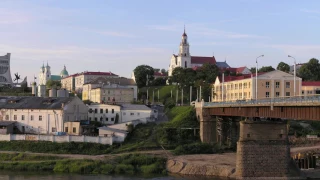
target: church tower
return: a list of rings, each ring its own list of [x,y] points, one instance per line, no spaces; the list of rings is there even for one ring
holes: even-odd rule
[[[185,31],[185,27],[184,30],[184,34],[183,32],[181,42],[179,48],[179,52],[178,56],[179,60],[177,61],[181,62],[179,64],[180,67],[187,68],[191,68],[191,58],[190,54],[189,47],[188,37]]]
[[[46,83],[50,78],[51,80],[51,73],[50,66],[48,64],[48,62],[46,66],[45,67],[43,63],[43,65],[40,69],[39,76],[39,85],[46,85]]]

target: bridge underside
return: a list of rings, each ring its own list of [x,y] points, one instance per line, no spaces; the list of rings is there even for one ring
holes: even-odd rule
[[[220,107],[208,108],[209,112],[208,111],[209,115],[220,116],[227,116],[250,117],[261,117],[270,118],[283,119],[306,120],[320,120],[320,106],[297,106],[299,107],[293,106],[261,106],[257,107],[251,106],[253,107]]]

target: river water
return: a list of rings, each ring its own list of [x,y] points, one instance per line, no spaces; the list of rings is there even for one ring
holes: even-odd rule
[[[0,171],[0,180],[200,180],[198,179],[205,180],[224,180],[224,179],[213,177],[208,178],[202,177],[195,177],[187,176],[183,177],[178,175],[160,176],[145,177],[133,176],[123,176],[119,175],[115,176],[101,175],[89,175],[67,174],[63,174],[45,173],[37,172],[39,173],[31,172],[33,173],[27,172],[16,172]]]

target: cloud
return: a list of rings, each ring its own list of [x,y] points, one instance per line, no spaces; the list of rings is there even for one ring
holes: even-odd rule
[[[304,9],[299,10],[306,13],[316,14],[320,14],[320,11],[316,10]]]
[[[10,24],[26,23],[32,20],[33,19],[31,15],[26,13],[15,11],[9,11],[8,9],[0,8],[0,25],[3,24],[7,25]]]
[[[106,36],[119,37],[135,38],[138,36],[136,36],[128,33],[116,31],[102,31],[98,30],[86,29],[85,31],[91,32],[99,34]]]
[[[214,37],[221,37],[231,39],[245,39],[252,38],[250,39],[262,38],[266,38],[268,37],[251,34],[247,34],[232,32],[220,30],[212,28],[210,28],[210,24],[204,24],[199,23],[195,24],[188,24],[187,27],[187,32],[193,34]],[[174,24],[170,24],[168,25],[154,25],[146,26],[150,29],[155,30],[181,32],[183,31],[182,26],[178,24],[179,25]],[[229,21],[233,21],[231,20],[228,20],[225,22]]]

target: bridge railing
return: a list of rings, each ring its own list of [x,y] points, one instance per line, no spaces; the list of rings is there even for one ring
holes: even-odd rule
[[[311,95],[309,96],[302,96],[286,97],[266,98],[255,100],[256,99],[238,100],[233,101],[215,102],[204,102],[203,105],[205,107],[222,106],[233,105],[240,105],[238,106],[245,105],[255,105],[278,104],[284,104],[303,103],[313,103],[317,102],[320,103],[320,95]]]

